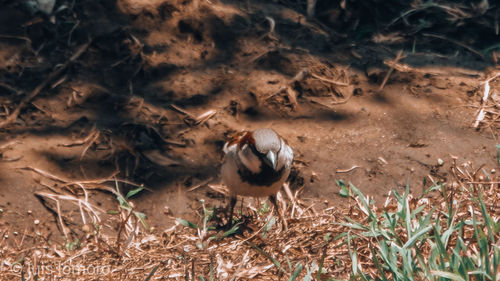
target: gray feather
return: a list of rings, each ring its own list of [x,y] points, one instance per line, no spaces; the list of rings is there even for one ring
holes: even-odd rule
[[[253,136],[255,140],[255,148],[261,153],[266,154],[270,151],[277,152],[280,150],[281,144],[280,139],[276,132],[274,130],[267,128],[263,128],[265,129],[259,129],[253,132]]]

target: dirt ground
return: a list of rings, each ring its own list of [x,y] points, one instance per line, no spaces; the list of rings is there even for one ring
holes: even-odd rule
[[[335,180],[350,182],[382,204],[389,190],[403,187],[408,182],[415,193],[437,181],[445,181],[454,158],[458,162],[495,167],[497,129],[495,125],[478,129],[473,127],[482,95],[482,83],[494,68],[493,62],[457,45],[434,38],[425,42],[386,44],[344,36],[341,30],[333,30],[316,21],[307,21],[301,10],[276,1],[119,1],[83,1],[61,10],[54,17],[32,14],[11,3],[0,10],[0,112],[5,118],[17,108],[22,99],[44,82],[49,83],[25,105],[15,120],[0,131],[2,161],[0,165],[0,228],[8,243],[16,244],[24,232],[27,244],[39,233],[47,240],[59,240],[63,235],[58,219],[58,205],[44,194],[69,195],[82,198],[88,195],[90,202],[101,210],[101,218],[111,230],[117,230],[117,217],[108,211],[118,209],[118,201],[110,190],[115,188],[114,178],[142,184],[148,188],[132,198],[135,209],[146,214],[148,225],[160,230],[169,228],[177,217],[199,220],[200,198],[210,205],[223,205],[228,201],[212,187],[220,185],[219,171],[224,140],[236,131],[270,126],[288,140],[296,155],[290,182],[292,191],[300,190],[299,197],[319,209],[331,206],[342,208],[344,201]],[[78,206],[60,198],[60,212],[72,236],[82,236],[82,220]],[[394,70],[381,90],[381,85],[400,49],[406,56],[398,62],[408,68]],[[50,75],[80,49],[82,53],[55,78]],[[120,184],[123,194],[134,187],[130,184]],[[86,193],[76,187],[84,181]]]

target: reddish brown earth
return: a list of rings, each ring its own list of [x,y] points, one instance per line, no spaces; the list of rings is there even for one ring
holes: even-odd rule
[[[170,227],[176,217],[198,219],[199,199],[205,199],[210,206],[227,203],[223,197],[205,184],[191,192],[187,190],[201,183],[220,184],[219,169],[222,157],[221,147],[228,135],[239,130],[272,127],[288,140],[296,155],[291,181],[292,190],[303,189],[298,197],[307,202],[316,202],[315,208],[343,205],[335,180],[351,182],[379,202],[383,202],[388,191],[405,185],[408,180],[412,189],[417,192],[431,185],[431,180],[446,180],[453,156],[460,163],[496,165],[495,130],[476,130],[472,128],[481,95],[480,85],[492,64],[457,46],[450,46],[441,55],[424,46],[413,53],[404,48],[406,57],[400,61],[414,68],[409,72],[394,71],[384,88],[379,90],[388,68],[382,61],[395,58],[399,47],[390,47],[370,42],[357,42],[328,33],[318,23],[309,23],[298,11],[276,3],[245,3],[238,1],[211,3],[207,1],[122,1],[91,2],[73,7],[83,19],[69,38],[70,28],[44,24],[48,19],[42,16],[38,23],[28,14],[14,7],[0,11],[0,102],[5,116],[15,109],[21,98],[47,78],[54,65],[65,62],[90,37],[92,42],[84,54],[27,105],[15,122],[0,131],[2,149],[0,207],[0,230],[9,236],[8,243],[16,243],[24,232],[32,239],[38,230],[49,239],[61,237],[54,203],[35,196],[36,192],[68,192],[63,184],[26,168],[37,168],[62,178],[85,180],[108,177],[118,170],[117,177],[143,184],[152,190],[142,192],[132,200],[138,210],[148,215],[148,225],[161,229]],[[310,76],[291,85],[297,95],[295,104],[286,91],[280,91],[302,68],[318,76],[349,84],[337,86]],[[91,202],[105,211],[117,209],[118,203],[112,193],[88,189]],[[77,237],[82,230],[79,209],[65,202],[61,202],[67,225]],[[186,115],[171,108],[172,103],[194,117],[211,110],[217,113],[197,126],[186,120]],[[117,229],[113,215],[101,214],[110,229]],[[275,32],[268,34],[269,23],[265,14],[276,22]],[[91,135],[82,145],[64,146],[83,140]],[[93,126],[101,133],[93,139]],[[82,197],[82,190],[73,190],[76,195]],[[438,166],[438,159],[445,161],[443,166]],[[114,189],[114,182],[106,183]]]

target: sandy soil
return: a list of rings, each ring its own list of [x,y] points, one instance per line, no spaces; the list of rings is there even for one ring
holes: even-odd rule
[[[219,169],[222,157],[221,147],[229,134],[239,130],[272,127],[288,140],[297,155],[291,179],[292,191],[301,189],[300,198],[307,202],[316,202],[315,208],[343,205],[335,180],[350,182],[382,204],[389,190],[403,187],[408,181],[415,192],[447,177],[454,156],[459,163],[495,164],[496,129],[477,130],[472,127],[480,98],[480,84],[492,63],[461,49],[439,54],[423,46],[415,52],[405,52],[406,56],[401,62],[413,68],[408,72],[394,71],[383,89],[379,88],[389,68],[383,61],[395,58],[399,48],[341,38],[324,31],[318,23],[308,23],[298,11],[276,3],[247,3],[228,1],[210,4],[206,1],[110,1],[93,1],[73,7],[87,21],[62,25],[46,24],[47,17],[40,17],[38,22],[29,14],[16,8],[3,9],[0,13],[0,102],[4,116],[11,113],[22,98],[48,77],[55,65],[64,63],[76,50],[91,38],[92,42],[82,55],[30,102],[15,121],[0,131],[1,147],[0,224],[1,230],[19,233],[8,238],[9,243],[17,243],[22,233],[28,233],[28,241],[38,232],[48,239],[59,239],[62,235],[57,222],[57,208],[54,201],[35,195],[42,192],[68,194],[82,198],[84,194],[59,180],[37,173],[34,169],[71,181],[108,178],[112,175],[150,187],[132,199],[137,210],[148,215],[148,224],[158,229],[169,228],[176,217],[196,218],[201,198],[211,205],[226,204],[226,199],[208,186],[220,184]],[[118,200],[105,188],[115,188],[112,180],[87,191],[91,202],[103,210],[102,217],[112,231],[117,229],[116,218],[105,211],[118,209]],[[82,234],[79,208],[61,199],[65,222],[74,236]],[[197,124],[196,117],[210,111],[215,114]],[[292,81],[304,68],[311,74],[302,79]],[[270,23],[265,14],[277,25],[270,34]],[[343,86],[330,83],[326,79],[347,84]],[[131,185],[120,185],[125,191],[131,189]]]

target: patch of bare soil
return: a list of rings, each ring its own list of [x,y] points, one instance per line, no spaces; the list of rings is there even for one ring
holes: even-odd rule
[[[498,132],[499,78],[494,48],[485,53],[476,51],[492,46],[498,35],[477,35],[466,21],[463,32],[471,34],[469,42],[460,41],[456,32],[449,33],[439,13],[458,17],[457,21],[477,17],[471,10],[447,10],[438,6],[419,10],[409,7],[408,18],[397,17],[402,8],[392,4],[386,15],[377,14],[373,21],[389,20],[387,28],[398,32],[377,32],[367,15],[369,9],[356,1],[346,1],[352,8],[317,2],[317,20],[306,20],[304,6],[294,1],[139,1],[119,0],[115,1],[59,1],[50,15],[28,9],[22,2],[0,1],[4,6],[0,11],[0,150],[1,159],[0,226],[2,244],[20,248],[55,242],[70,248],[100,235],[124,239],[141,228],[142,213],[147,215],[145,223],[154,234],[176,225],[176,217],[200,222],[201,198],[207,206],[220,206],[228,202],[220,192],[219,171],[224,140],[231,134],[239,130],[272,127],[286,139],[295,152],[294,166],[290,179],[291,192],[316,213],[329,208],[346,209],[349,203],[338,195],[336,180],[351,182],[382,205],[389,190],[409,185],[415,194],[437,182],[447,182],[453,178],[450,169],[454,163],[493,167],[497,165],[495,145]],[[435,26],[409,30],[422,10],[436,17]],[[139,186],[147,188],[123,201],[118,200]],[[259,206],[255,201],[246,200],[245,206]],[[485,99],[485,80],[491,91]],[[63,255],[61,247],[53,246],[57,254]],[[478,28],[486,26],[482,20],[477,20]],[[471,12],[467,18],[456,11]],[[282,190],[284,201],[291,199]]]

